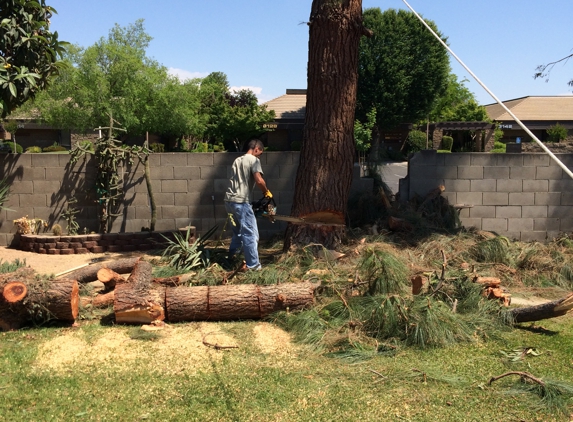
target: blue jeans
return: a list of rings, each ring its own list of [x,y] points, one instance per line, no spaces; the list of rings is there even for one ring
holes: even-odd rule
[[[249,269],[254,269],[260,266],[258,251],[258,246],[259,234],[256,219],[252,207],[249,203],[243,203],[225,202],[225,206],[228,213],[232,215],[234,220],[235,225],[231,224],[233,234],[229,250],[229,257],[232,257],[242,246],[246,264]]]

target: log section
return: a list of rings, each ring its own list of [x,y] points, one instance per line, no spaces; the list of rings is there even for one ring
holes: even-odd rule
[[[97,280],[97,272],[102,268],[108,268],[120,274],[126,274],[131,273],[135,265],[140,260],[139,256],[135,258],[129,258],[106,262],[98,264],[93,264],[67,274],[66,274],[60,278],[65,279],[75,280],[79,283],[84,283]]]
[[[515,323],[536,321],[565,315],[573,309],[573,293],[571,293],[567,296],[560,299],[535,306],[522,308],[516,308],[511,310],[510,313]]]

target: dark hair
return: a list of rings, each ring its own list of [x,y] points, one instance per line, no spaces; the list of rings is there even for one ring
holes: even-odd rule
[[[264,150],[264,145],[262,141],[258,139],[254,139],[250,141],[249,141],[247,145],[247,150],[251,150],[256,148],[257,147],[262,150]]]

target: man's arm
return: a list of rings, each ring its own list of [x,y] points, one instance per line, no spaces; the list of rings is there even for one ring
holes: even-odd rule
[[[253,173],[255,183],[263,193],[264,194],[266,194],[269,190],[267,187],[265,182],[260,172]]]

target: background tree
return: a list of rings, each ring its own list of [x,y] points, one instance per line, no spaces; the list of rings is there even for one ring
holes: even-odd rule
[[[370,38],[363,38],[360,43],[356,118],[364,122],[369,111],[375,108],[377,113],[377,129],[382,130],[393,129],[401,123],[414,123],[426,117],[431,110],[435,100],[445,91],[450,70],[449,57],[446,50],[422,24],[412,12],[390,9],[382,12],[378,7],[364,10],[364,25],[373,31],[374,35]],[[436,25],[431,21],[425,21],[439,34]]]
[[[534,79],[541,78],[545,79],[546,83],[549,79],[551,71],[555,65],[562,62],[566,62],[573,57],[573,53],[563,57],[555,61],[540,65],[536,69],[534,75]],[[573,88],[573,78],[567,84]]]
[[[67,43],[58,40],[58,32],[50,32],[50,18],[56,11],[46,4],[44,0],[31,1],[27,0],[3,0],[0,9],[0,84],[2,88],[0,98],[0,114],[3,119],[29,99],[33,98],[38,92],[46,87],[51,77],[59,72],[63,64],[59,58],[65,50]]]
[[[358,49],[361,35],[367,33],[362,24],[362,0],[333,1],[329,0],[313,0],[309,22],[309,51],[306,113],[299,167],[297,173],[292,213],[293,216],[318,217],[322,220],[344,225],[348,196],[352,178],[355,151],[353,135],[358,63]],[[344,236],[345,226],[292,225],[288,227],[285,239],[285,250],[294,244],[305,245],[315,242],[331,247],[336,246]]]
[[[489,121],[485,107],[478,105],[474,95],[465,85],[466,79],[459,81],[455,74],[450,73],[447,78],[446,90],[436,99],[428,116],[430,122],[455,121]],[[424,126],[427,120],[423,120],[422,123]]]

